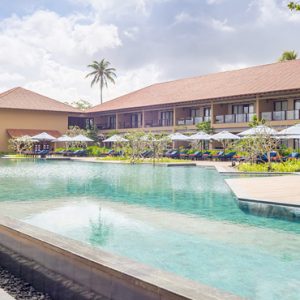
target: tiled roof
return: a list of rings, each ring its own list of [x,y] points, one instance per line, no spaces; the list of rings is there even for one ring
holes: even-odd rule
[[[155,84],[106,102],[87,110],[87,112],[99,112],[155,105],[168,104],[198,100],[204,100],[236,96],[249,95],[280,91],[300,89],[300,60],[295,60],[252,67],[233,71],[229,71],[196,77]]]
[[[81,112],[71,106],[50,98],[20,87],[16,88],[12,89],[2,93],[0,93],[0,108],[20,109],[33,110],[51,111],[66,112]]]
[[[57,138],[61,136],[61,134],[59,131],[55,130],[49,130],[31,129],[7,129],[7,134],[8,132],[9,136],[15,138],[24,136],[28,135],[29,136],[34,136],[43,132],[45,132],[52,136]]]

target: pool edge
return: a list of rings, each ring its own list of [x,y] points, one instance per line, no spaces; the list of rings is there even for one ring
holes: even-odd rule
[[[84,286],[89,290],[114,300],[133,299],[213,299],[242,299],[239,297],[231,294],[163,271],[158,270],[116,255],[111,254],[78,241],[72,240],[56,234],[8,217],[0,216],[0,244],[5,247],[28,259],[32,260],[42,265],[50,270]]]

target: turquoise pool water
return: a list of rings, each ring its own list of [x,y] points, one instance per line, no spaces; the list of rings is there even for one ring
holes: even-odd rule
[[[40,227],[90,244],[116,254],[128,257],[135,260],[250,299],[299,299],[300,291],[300,224],[291,222],[248,215],[239,209],[235,199],[221,176],[214,170],[186,167],[171,168],[142,165],[133,166],[127,165],[45,161],[12,161],[0,159],[0,212]]]

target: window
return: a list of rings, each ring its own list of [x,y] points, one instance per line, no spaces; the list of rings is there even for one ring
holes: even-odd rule
[[[108,116],[107,119],[107,125],[108,129],[115,129],[116,127],[116,116],[112,115],[113,116]]]
[[[232,108],[232,114],[245,114],[254,113],[254,105],[252,104],[244,104],[240,105],[233,105]]]
[[[300,99],[296,99],[298,100],[295,100],[294,106],[295,108],[295,110],[300,110]]]
[[[204,116],[206,117],[210,117],[211,115],[211,108],[204,108]]]
[[[200,110],[198,109],[190,109],[190,117],[193,118],[201,116],[200,115]]]
[[[86,127],[85,128],[90,130],[94,128],[94,119],[92,118],[87,118],[86,121]]]
[[[164,126],[169,126],[173,125],[173,111],[164,111],[166,112],[161,112],[161,124],[159,125]]]
[[[284,111],[288,110],[288,101],[284,100],[286,101],[275,101],[274,104],[274,111]]]
[[[138,128],[142,126],[142,113],[134,113],[136,114],[132,114],[131,117],[131,128]]]

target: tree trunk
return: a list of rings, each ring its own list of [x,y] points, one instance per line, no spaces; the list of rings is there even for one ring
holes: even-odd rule
[[[102,79],[100,81],[100,103],[101,105],[103,101],[102,98],[102,92],[103,88]]]

